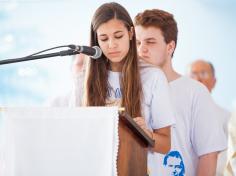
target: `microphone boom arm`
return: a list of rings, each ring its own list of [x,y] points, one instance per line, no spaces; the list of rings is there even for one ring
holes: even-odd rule
[[[45,54],[32,56],[23,57],[19,58],[9,59],[4,60],[0,60],[0,65],[9,64],[13,63],[26,61],[40,59],[52,57],[61,56],[66,56],[80,54],[80,52],[76,50],[72,49],[68,49],[70,50],[65,50],[57,52]]]

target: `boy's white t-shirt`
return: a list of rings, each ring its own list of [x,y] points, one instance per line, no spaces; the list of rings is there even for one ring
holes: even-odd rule
[[[175,116],[176,123],[172,127],[171,135],[172,137],[172,143],[170,152],[165,155],[155,153],[152,158],[148,159],[153,161],[149,168],[151,173],[150,176],[169,176],[173,175],[184,176],[194,176],[196,173],[199,156],[216,151],[221,151],[227,148],[227,138],[220,120],[219,113],[217,113],[217,109],[207,89],[203,85],[196,81],[186,77],[181,77],[169,83],[170,87],[171,95]],[[151,174],[156,173],[158,174]]]

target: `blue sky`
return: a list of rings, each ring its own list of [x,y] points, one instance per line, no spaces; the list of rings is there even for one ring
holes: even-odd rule
[[[235,46],[234,42],[236,38],[236,24],[235,20],[236,12],[236,0],[167,0],[143,1],[139,0],[135,1],[127,1],[123,0],[117,2],[121,3],[130,13],[133,18],[139,12],[146,9],[159,8],[173,13],[177,21],[179,30],[178,45],[173,59],[174,65],[178,72],[185,74],[187,65],[192,61],[198,58],[203,58],[212,62],[216,68],[217,84],[213,92],[213,97],[218,104],[230,110],[236,105],[236,61]],[[28,55],[37,51],[55,46],[74,43],[80,45],[84,45],[88,44],[89,34],[89,25],[93,14],[97,7],[106,1],[88,1],[86,2],[78,0],[21,0],[16,1],[0,0],[0,59],[14,58]],[[41,105],[47,98],[69,91],[71,82],[70,77],[70,71],[71,57],[58,57],[41,60],[0,66],[0,105],[14,106],[35,105]]]

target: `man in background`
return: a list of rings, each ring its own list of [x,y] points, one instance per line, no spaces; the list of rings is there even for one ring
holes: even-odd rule
[[[216,82],[215,71],[214,67],[211,63],[201,59],[199,59],[190,64],[190,66],[188,72],[189,76],[194,79],[200,82],[206,86],[209,91],[209,92],[213,92],[212,91],[215,86]]]
[[[224,174],[226,176],[235,176],[236,174],[236,110],[234,110],[232,114],[231,118],[229,122],[229,140],[228,147],[229,145],[227,152],[227,159],[226,168]]]
[[[215,69],[212,63],[208,61],[206,61],[202,59],[198,59],[191,63],[188,70],[188,75],[192,78],[200,82],[204,85],[206,86],[210,93],[211,93],[215,86],[216,82]],[[227,150],[225,150],[218,155],[217,167],[216,174],[218,176],[222,176],[224,172],[226,166],[227,156]],[[228,123],[230,115],[230,114],[228,111],[217,105],[216,105],[221,115],[221,119],[219,119],[223,125],[223,126],[226,136],[228,136]]]

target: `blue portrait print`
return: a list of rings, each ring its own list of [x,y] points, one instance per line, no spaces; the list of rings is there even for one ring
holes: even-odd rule
[[[166,155],[165,155],[164,159],[163,164],[166,169],[168,169],[168,172],[170,176],[184,176],[185,174],[185,167],[182,156],[181,155],[178,151],[171,151]]]

